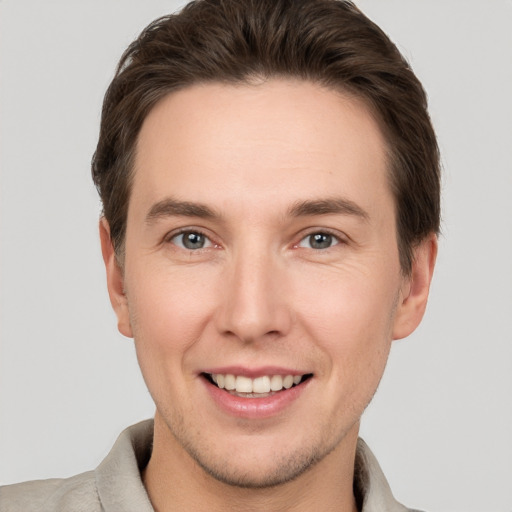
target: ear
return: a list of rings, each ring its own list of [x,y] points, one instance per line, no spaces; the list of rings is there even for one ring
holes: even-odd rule
[[[118,263],[110,235],[110,228],[106,219],[102,217],[99,224],[100,237],[102,253],[106,271],[108,291],[111,303],[118,320],[118,329],[121,334],[128,337],[133,337],[129,316],[128,304],[124,289],[124,277],[123,272]]]
[[[437,254],[438,244],[436,235],[432,233],[419,244],[414,250],[412,268],[410,275],[404,279],[401,291],[393,328],[393,339],[400,339],[409,335],[417,328],[423,317],[426,307],[434,268]]]

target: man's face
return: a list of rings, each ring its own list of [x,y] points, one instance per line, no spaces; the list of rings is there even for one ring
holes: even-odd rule
[[[400,271],[393,199],[388,186],[385,142],[377,124],[362,102],[307,82],[274,80],[258,85],[197,85],[169,95],[153,109],[143,124],[138,142],[133,186],[128,213],[124,274],[110,279],[110,286],[122,333],[134,336],[140,367],[157,408],[156,426],[171,457],[184,452],[221,481],[250,486],[272,485],[293,478],[316,463],[321,464],[357,437],[359,419],[374,393],[383,372],[392,339],[412,330],[403,312],[411,282]]]

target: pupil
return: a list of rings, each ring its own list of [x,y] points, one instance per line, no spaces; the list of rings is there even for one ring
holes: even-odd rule
[[[317,249],[322,249],[330,247],[332,244],[332,236],[328,234],[322,233],[317,233],[310,236],[310,243],[312,248]]]
[[[191,249],[201,249],[204,245],[204,236],[199,233],[190,232],[183,235],[183,243],[186,248]]]

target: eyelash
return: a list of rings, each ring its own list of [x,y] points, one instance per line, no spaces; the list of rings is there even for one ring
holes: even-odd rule
[[[211,238],[200,229],[184,228],[184,229],[171,233],[165,237],[164,242],[171,243],[184,250],[194,252],[204,249],[217,248],[220,246],[212,241]],[[318,229],[311,231],[302,237],[299,242],[293,245],[293,248],[305,248],[317,252],[322,252],[341,244],[345,244],[347,242],[337,234],[327,229]],[[328,237],[329,244],[327,247],[315,248],[310,246],[306,247],[302,244],[309,239],[311,243],[311,238],[318,235]],[[196,248],[186,247],[183,239],[183,236],[188,234],[203,237],[206,247],[204,245]],[[177,243],[173,241],[179,237],[182,237],[181,243]]]
[[[202,231],[198,229],[188,228],[184,228],[184,229],[171,233],[165,237],[164,242],[171,243],[182,249],[193,252],[203,249],[207,249],[213,247],[219,247],[211,239],[211,238]],[[196,235],[204,238],[205,243],[209,244],[206,247],[202,247],[194,249],[189,248],[184,246],[183,240],[183,236],[188,234],[189,235]],[[182,237],[182,242],[179,244],[172,241],[178,238],[178,237]]]
[[[347,242],[337,233],[335,233],[328,229],[320,229],[312,230],[300,239],[298,243],[294,245],[294,248],[300,248],[300,247],[312,250],[316,252],[326,251],[327,250],[338,245],[344,244]],[[318,235],[328,236],[333,243],[327,247],[322,248],[306,247],[300,244],[309,239],[311,242],[311,238]]]

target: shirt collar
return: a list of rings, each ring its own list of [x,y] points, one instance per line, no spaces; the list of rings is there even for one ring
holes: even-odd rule
[[[96,486],[102,507],[105,512],[154,512],[141,478],[141,471],[148,463],[152,450],[153,428],[153,420],[147,420],[127,428],[121,433],[110,452],[95,471]]]
[[[367,445],[362,439],[358,439],[356,454],[354,478],[354,491],[357,497],[359,497],[362,507],[361,512],[405,512],[409,510],[394,499],[389,485],[377,460]]]
[[[153,420],[147,420],[130,427],[122,432],[108,455],[95,471],[95,479],[99,497],[105,512],[154,512],[144,486],[141,479],[141,471],[147,465],[152,451],[153,429]],[[395,500],[384,475],[375,457],[363,440],[359,438],[357,446],[354,479],[354,490],[362,506],[361,512],[405,512],[409,510]]]

